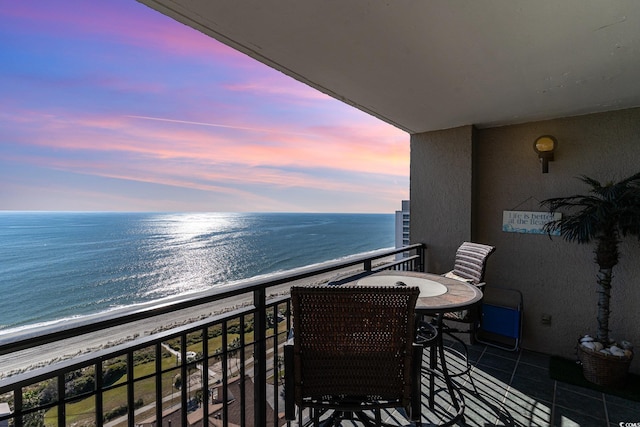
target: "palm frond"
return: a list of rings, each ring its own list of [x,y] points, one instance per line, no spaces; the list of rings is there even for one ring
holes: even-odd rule
[[[630,235],[636,235],[640,240],[640,174],[637,174],[635,180],[629,180],[629,185],[620,200],[620,212],[618,221],[620,232],[623,236]]]
[[[581,243],[587,243],[595,239],[600,239],[610,234],[633,235],[640,235],[640,172],[630,177],[617,183],[611,183],[603,185],[595,179],[582,175],[579,179],[590,187],[588,195],[577,195],[547,199],[541,202],[541,206],[548,208],[552,213],[561,210],[567,211],[560,220],[549,222],[542,229],[549,234],[557,232],[566,240]]]
[[[552,198],[542,201],[541,205],[548,208],[552,213],[563,208],[587,208],[596,206],[600,204],[601,200],[600,198],[594,196],[574,195],[575,196]]]
[[[626,187],[636,187],[640,186],[640,172],[639,172],[619,182],[619,184],[623,184]]]
[[[596,190],[602,187],[601,183],[598,181],[585,175],[582,175],[577,178],[579,179],[592,188],[592,190]]]
[[[547,232],[559,231],[561,236],[568,241],[574,241],[580,243],[587,243],[596,238],[601,231],[600,224],[593,210],[584,210],[574,215],[568,215],[558,220],[547,223],[543,228]]]

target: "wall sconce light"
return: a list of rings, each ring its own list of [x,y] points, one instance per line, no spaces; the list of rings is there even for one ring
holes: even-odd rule
[[[537,138],[534,143],[534,150],[538,155],[539,159],[542,164],[542,173],[548,173],[548,162],[554,160],[554,151],[557,146],[557,142],[556,138],[550,135],[544,135]]]

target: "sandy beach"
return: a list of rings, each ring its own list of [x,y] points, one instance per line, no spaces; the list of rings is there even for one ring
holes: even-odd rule
[[[147,319],[121,326],[102,330],[92,333],[11,354],[0,356],[0,378],[6,377],[61,361],[70,359],[76,356],[109,347],[141,337],[150,335],[169,328],[189,323],[251,304],[252,294],[247,294],[218,301],[208,304]],[[347,268],[269,288],[268,295],[273,296],[288,294],[290,287],[294,285],[310,285],[324,283],[337,275],[342,275],[362,271],[357,267]]]

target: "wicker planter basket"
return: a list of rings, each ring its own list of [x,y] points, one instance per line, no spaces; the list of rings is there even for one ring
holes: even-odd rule
[[[594,350],[587,349],[578,344],[577,350],[578,358],[583,367],[583,374],[586,379],[591,382],[606,387],[621,387],[625,385],[628,376],[628,372],[632,357],[622,357],[606,355]]]

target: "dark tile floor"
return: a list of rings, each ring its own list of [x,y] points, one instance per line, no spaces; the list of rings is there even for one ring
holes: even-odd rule
[[[469,375],[461,375],[454,380],[462,392],[465,408],[463,418],[453,425],[466,426],[554,426],[558,427],[575,426],[618,426],[622,423],[637,423],[640,427],[640,403],[553,380],[548,376],[549,356],[525,350],[513,352],[482,345],[469,346],[469,357],[472,367]],[[438,395],[442,404],[432,411],[423,403],[423,425],[439,424],[451,419],[450,401],[443,387]],[[447,356],[453,371],[459,372],[464,365],[454,351],[448,350]],[[456,345],[450,343],[450,348],[456,350]],[[429,382],[425,377],[423,383]]]
[[[471,367],[469,375],[460,375],[454,379],[456,386],[461,392],[464,409],[463,417],[451,424],[457,426],[548,426],[561,427],[576,426],[591,427],[602,426],[611,427],[640,425],[640,403],[560,382],[551,379],[548,372],[549,356],[525,350],[513,352],[482,345],[469,346],[469,356]],[[428,370],[423,370],[423,397],[422,416],[423,426],[441,425],[451,420],[455,412],[443,381],[436,379],[436,397],[432,410],[428,403]],[[452,372],[459,372],[463,366],[462,360],[455,352],[457,344],[448,343],[447,358]],[[411,425],[399,412],[393,411],[387,414],[386,421],[401,426]],[[342,426],[361,426],[358,422],[342,421]],[[428,366],[428,355],[425,355],[423,366]]]

